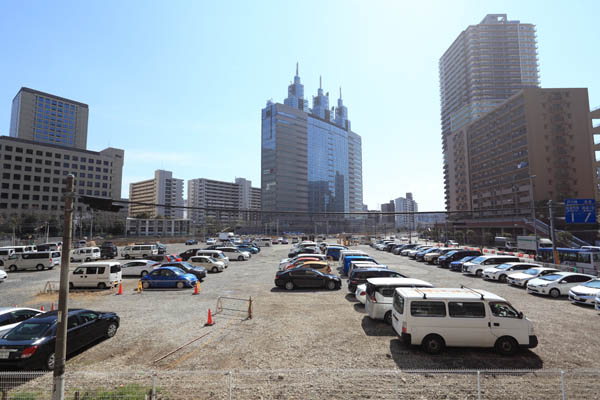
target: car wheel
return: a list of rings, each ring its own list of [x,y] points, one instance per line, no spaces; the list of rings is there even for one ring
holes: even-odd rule
[[[17,266],[16,265],[12,265],[9,267],[9,271],[14,272],[18,271],[17,270]]]
[[[507,281],[507,276],[505,275],[501,275],[499,278],[499,282],[504,283],[508,282]]]
[[[74,288],[74,284],[71,282],[69,282],[69,288],[72,289]]]
[[[111,322],[107,328],[106,336],[107,338],[111,338],[115,335],[117,331],[117,327],[116,323],[112,322]]]
[[[72,263],[75,261],[74,258],[71,257],[70,260],[71,264]]]
[[[326,283],[326,288],[329,290],[335,290],[336,286],[337,286],[335,282],[331,280]]]
[[[85,262],[90,262],[91,260],[91,258],[87,257],[85,258]]]
[[[217,267],[213,267],[212,270],[213,273],[217,273],[218,272],[218,268]]]
[[[389,311],[384,315],[384,322],[389,325],[392,325],[392,313],[393,312]]]
[[[44,269],[44,265],[42,264],[38,264],[37,266],[36,264],[36,269],[39,271],[43,271]]]
[[[293,282],[289,281],[287,283],[286,281],[285,288],[287,290],[293,290],[295,286]]]
[[[141,272],[140,277],[142,277],[148,274],[148,271],[145,271],[145,270]]]
[[[142,287],[145,289],[149,289],[151,286],[151,285],[149,281],[145,281],[142,283]]]
[[[554,288],[552,289],[551,289],[549,293],[552,298],[556,298],[560,297],[560,291],[558,289]]]
[[[481,278],[483,273],[482,270],[477,270],[476,272],[476,276]]]
[[[499,354],[507,356],[512,355],[516,353],[518,349],[518,344],[514,338],[507,336],[503,336],[497,340],[495,345],[495,349]]]
[[[126,259],[130,259],[130,258],[129,254],[127,254],[123,257]]]
[[[435,334],[430,334],[423,339],[422,344],[424,351],[430,354],[438,354],[444,349],[445,345],[444,340],[439,335]]]
[[[238,259],[238,261],[243,261],[244,259],[244,257],[243,256],[239,256]]]
[[[53,370],[55,365],[55,353],[53,352],[47,356],[44,367],[48,370]]]
[[[180,282],[182,281],[178,282],[177,282],[176,286],[179,290],[180,289],[184,288],[185,285],[184,282]]]
[[[106,288],[106,284],[102,282],[100,283],[98,283],[97,287],[100,289],[104,289]]]
[[[147,256],[148,255],[144,254],[143,253],[142,258],[146,259],[144,258],[147,258]]]

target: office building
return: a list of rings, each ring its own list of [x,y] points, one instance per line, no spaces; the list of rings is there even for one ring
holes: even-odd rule
[[[9,133],[11,137],[28,140],[38,143],[51,144],[85,150],[87,146],[88,112],[88,105],[83,103],[27,88],[22,87],[14,98],[12,104],[10,127]]]
[[[176,219],[183,219],[183,180],[174,178],[171,171],[155,170],[155,178],[130,184],[129,200],[132,202],[139,202],[147,204],[130,204],[129,209],[129,217],[135,217],[143,216],[146,218],[151,218],[162,217]]]
[[[493,109],[524,88],[539,87],[539,81],[535,25],[508,20],[507,14],[489,14],[478,24],[467,27],[456,39],[440,59],[439,67],[441,110],[442,141],[444,156],[444,176],[446,203],[446,209],[450,211],[458,210],[457,204],[451,201],[456,195],[455,180],[463,180],[460,174],[454,177],[450,176],[450,170],[454,168],[449,159],[449,154],[456,146],[455,142],[464,142],[465,138],[455,137],[460,129]],[[464,192],[458,195],[464,197]]]
[[[351,130],[347,107],[343,103],[341,92],[336,107],[329,108],[329,93],[324,93],[321,85],[313,98],[312,109],[308,109],[308,101],[304,97],[304,89],[297,71],[293,82],[288,88],[288,95],[283,104],[269,101],[262,111],[262,134],[261,175],[262,209],[266,211],[297,211],[299,214],[269,214],[268,218],[276,218],[281,231],[301,231],[312,232],[316,226],[311,214],[322,212],[360,212],[362,208],[362,146],[361,137]],[[327,225],[331,232],[342,229],[344,221],[351,217],[338,215],[338,225]]]
[[[405,197],[400,197],[394,200],[395,204],[395,208],[397,212],[409,213],[413,213],[418,212],[418,205],[416,201],[414,201],[412,193],[408,192]],[[416,229],[417,216],[414,214],[398,214],[395,219],[396,227],[400,229]]]
[[[240,212],[231,210],[261,211],[261,189],[252,187],[251,181],[243,178],[236,178],[234,183],[200,178],[187,181],[187,196],[188,206],[202,208],[215,208],[206,210],[196,209],[188,209],[188,214],[195,225],[220,225],[219,228],[223,229],[231,225],[250,220],[258,220],[260,216],[256,213]]]
[[[385,203],[380,206],[382,213],[393,213],[396,211],[395,206],[394,200],[392,200],[388,203]],[[395,226],[395,215],[393,214],[382,214],[381,222],[384,224]]]
[[[163,237],[188,236],[192,234],[192,224],[190,219],[166,219],[162,218],[158,219],[148,219],[144,218],[140,219],[134,218],[126,218],[126,235],[140,237],[148,236],[153,237]]]
[[[72,173],[75,177],[75,194],[116,199],[120,199],[124,151],[116,148],[108,148],[98,152],[38,142],[7,136],[0,136],[0,213],[29,210],[54,213],[59,213],[65,208],[62,193],[65,188],[64,177]],[[76,209],[81,211],[83,207],[78,203]]]
[[[592,135],[594,155],[594,160],[595,164],[594,172],[596,179],[596,186],[595,190],[596,194],[596,199],[600,201],[600,106],[590,111],[592,131]]]

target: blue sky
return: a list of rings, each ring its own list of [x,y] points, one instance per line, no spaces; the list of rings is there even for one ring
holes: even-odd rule
[[[253,186],[260,186],[260,112],[269,98],[281,103],[298,62],[306,96],[316,95],[320,74],[332,105],[336,100],[340,85],[353,129],[363,137],[364,202],[371,208],[412,191],[422,210],[440,210],[444,208],[439,113],[438,58],[467,25],[478,23],[487,13],[507,13],[509,18],[537,24],[541,83],[543,87],[589,87],[590,106],[600,106],[599,54],[596,50],[600,1],[553,2],[549,1],[273,1],[172,1],[166,2],[144,1],[7,1],[0,2],[0,134],[8,135],[12,99],[22,85],[90,104],[88,148],[95,151],[111,146],[125,149],[123,196],[128,196],[128,182],[150,178],[156,168],[172,170],[175,176],[186,180],[200,177],[230,181],[239,176],[253,180]]]

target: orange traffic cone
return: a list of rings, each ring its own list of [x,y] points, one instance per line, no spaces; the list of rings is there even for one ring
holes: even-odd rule
[[[208,318],[206,323],[205,326],[211,326],[215,324],[212,319],[211,311],[212,310],[208,309]]]
[[[198,282],[196,282],[194,289],[193,295],[199,295],[198,284]]]
[[[121,284],[120,282],[118,291],[117,295],[122,295],[123,293],[122,282]]]
[[[53,301],[51,304],[51,310],[49,311],[54,311],[55,309],[55,305]]]
[[[41,312],[45,311],[44,308],[43,304],[40,309],[40,311],[43,311]]]

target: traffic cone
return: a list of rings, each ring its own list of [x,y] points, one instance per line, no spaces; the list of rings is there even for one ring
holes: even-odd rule
[[[122,295],[123,293],[122,282],[121,284],[120,282],[118,291],[117,295]]]
[[[211,326],[215,324],[212,319],[211,311],[212,310],[208,309],[208,318],[206,323],[205,326]]]
[[[55,309],[55,305],[53,301],[51,304],[51,310],[49,311],[54,311]]]
[[[194,288],[194,292],[193,295],[199,295],[198,284],[198,283],[197,281]]]
[[[44,306],[42,305],[40,309],[40,311],[44,312],[45,310],[44,311]]]

